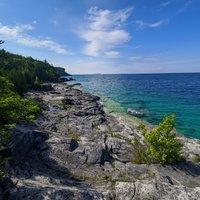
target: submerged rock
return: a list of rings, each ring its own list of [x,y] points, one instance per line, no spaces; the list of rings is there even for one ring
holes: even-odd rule
[[[144,117],[145,115],[145,113],[141,112],[128,108],[127,110],[127,114],[128,113],[136,117]]]

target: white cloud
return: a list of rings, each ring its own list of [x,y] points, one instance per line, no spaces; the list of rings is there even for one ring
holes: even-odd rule
[[[171,1],[167,1],[160,4],[161,7],[165,7],[171,4],[173,2]]]
[[[55,52],[59,54],[66,54],[68,53],[69,55],[69,52],[68,52],[61,46],[55,42],[51,40],[47,39],[43,39],[35,38],[28,36],[24,37],[20,37],[17,39],[17,43],[27,46],[41,48],[45,48]]]
[[[97,7],[93,7],[89,9],[86,28],[85,28],[78,33],[79,37],[86,41],[87,43],[84,48],[83,52],[85,55],[94,56],[98,56],[115,57],[119,56],[119,52],[114,50],[114,49],[120,45],[125,43],[126,42],[130,39],[130,36],[128,32],[122,29],[123,24],[127,19],[130,15],[133,9],[133,8],[124,9],[116,11],[104,10],[98,9]]]
[[[22,24],[14,26],[5,26],[0,23],[0,35],[4,37],[13,37],[13,38],[18,36],[24,32],[30,30],[34,29],[33,28],[31,25],[27,24]]]
[[[4,40],[8,40],[22,45],[32,47],[43,48],[48,49],[59,54],[69,54],[69,52],[59,44],[48,38],[44,38],[34,37],[30,35],[27,34],[27,31],[30,31],[34,29],[34,28],[32,25],[28,24],[20,24],[13,26],[4,25],[0,23],[0,38]]]
[[[114,57],[112,58],[116,57],[119,57],[120,52],[116,51],[109,51],[104,53],[109,57]]]
[[[129,35],[126,31],[122,30],[113,30],[108,31],[89,31],[83,32],[81,36],[84,40],[88,42],[84,49],[84,53],[87,55],[94,56],[105,56],[105,53],[108,52],[117,46],[129,40]]]
[[[166,24],[170,21],[168,20],[162,20],[152,23],[147,23],[141,20],[136,20],[138,21],[135,21],[136,26],[137,24],[138,29],[151,28],[157,28],[164,24]]]
[[[165,21],[162,20],[157,22],[149,24],[147,25],[151,28],[155,28],[161,26]]]
[[[89,15],[88,20],[90,21],[89,26],[91,29],[97,31],[97,30],[102,31],[108,31],[111,29],[121,28],[123,22],[127,21],[126,20],[130,15],[133,9],[133,8],[124,9],[116,11],[104,10],[99,9],[96,7],[91,7],[88,12]]]
[[[140,56],[132,56],[128,58],[128,60],[133,61],[137,61],[142,59],[142,57]]]

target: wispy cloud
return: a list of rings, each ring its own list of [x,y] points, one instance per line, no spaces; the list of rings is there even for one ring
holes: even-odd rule
[[[138,61],[142,59],[142,57],[140,56],[132,56],[127,59],[130,61]]]
[[[63,47],[59,44],[52,40],[48,38],[35,37],[28,34],[26,33],[29,31],[33,30],[34,28],[32,25],[28,24],[19,24],[12,26],[6,25],[2,25],[4,24],[0,23],[0,35],[1,39],[11,41],[25,46],[41,48],[48,49],[56,53],[61,54],[67,54],[71,53],[69,52]]]
[[[159,12],[164,9],[171,5],[174,1],[175,0],[168,0],[170,1],[165,1],[159,4],[159,8],[156,10]]]
[[[169,6],[172,2],[173,1],[166,1],[162,3],[161,2],[160,6],[163,7]]]
[[[132,56],[128,58],[129,61],[140,62],[153,62],[158,61],[158,58],[154,57],[155,56],[150,57],[138,56]]]
[[[123,25],[124,23],[130,15],[133,9],[131,6],[131,8],[123,9],[115,11],[107,10],[102,10],[96,7],[91,7],[88,12],[87,23],[86,28],[84,28],[80,31],[78,33],[79,37],[83,39],[83,40],[87,42],[83,50],[84,55],[95,56],[118,57],[120,54],[120,52],[116,51],[115,48],[123,44],[128,41],[130,37],[129,33],[125,30],[123,29]]]
[[[180,14],[187,10],[187,8],[195,1],[193,0],[186,0],[184,5],[176,12],[179,14]]]
[[[156,22],[150,23],[145,22],[141,20],[137,20],[133,23],[135,23],[138,29],[151,28],[157,28],[161,26],[162,25],[169,23],[169,20],[161,20]]]
[[[19,36],[23,33],[27,31],[33,30],[34,29],[32,25],[26,24],[21,24],[13,26],[9,26],[3,25],[1,22],[0,24],[0,32],[1,36],[3,36],[5,38],[12,37],[10,38],[15,38]]]

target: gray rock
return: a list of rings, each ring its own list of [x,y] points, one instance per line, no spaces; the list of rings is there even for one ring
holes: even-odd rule
[[[109,137],[106,142],[107,148],[111,156],[115,159],[122,162],[129,162],[133,160],[134,155],[134,151],[133,146],[129,144],[125,141],[121,139],[112,137]]]
[[[42,91],[52,91],[53,89],[52,85],[48,83],[43,83],[45,84],[41,84],[39,90]]]
[[[79,146],[77,141],[73,139],[72,139],[70,143],[69,150],[69,151],[73,151],[79,147],[77,146]]]
[[[75,103],[73,99],[71,98],[69,98],[65,97],[62,101],[63,104],[66,105],[74,105]]]
[[[106,159],[108,156],[107,151],[105,149],[105,145],[100,143],[101,144],[93,144],[96,146],[89,146],[85,148],[85,152],[87,156],[87,163],[90,164],[96,164],[98,163],[103,164]]]
[[[32,130],[31,130],[27,128],[22,128],[24,129],[16,129],[13,134],[13,138],[12,140],[8,146],[11,152],[11,154],[12,160],[10,160],[16,164],[22,161],[28,154],[28,153],[32,146],[34,142],[35,138],[34,134],[33,134]]]
[[[138,125],[116,116],[105,114],[99,97],[84,92],[80,90],[65,84],[52,84],[53,91],[33,91],[25,94],[39,100],[45,107],[52,107],[52,109],[46,109],[40,114],[34,124],[19,124],[13,134],[13,140],[10,145],[11,151],[15,165],[8,165],[9,174],[17,188],[12,188],[10,192],[10,199],[72,199],[76,200],[99,199],[109,200],[114,199],[179,199],[199,199],[200,193],[200,165],[190,162],[194,156],[200,153],[200,142],[196,140],[179,137],[184,143],[183,153],[186,157],[186,161],[172,165],[165,166],[153,164],[149,165],[136,165],[131,162],[134,156],[134,150],[130,142],[137,134],[142,141],[142,136],[138,128]],[[72,135],[78,135],[79,141],[72,140]],[[63,104],[67,106],[63,109]]]
[[[153,199],[158,200],[163,200],[176,199],[174,200],[185,199],[189,200],[191,199],[195,200],[199,199],[200,195],[200,188],[189,188],[182,186],[178,185],[174,186],[169,184],[164,183],[155,181],[151,182],[143,181],[145,182],[138,182],[138,181],[134,183],[128,183],[120,182],[116,183],[115,189],[116,191],[116,199],[121,200],[128,199],[126,200],[138,199],[142,199],[149,200]]]

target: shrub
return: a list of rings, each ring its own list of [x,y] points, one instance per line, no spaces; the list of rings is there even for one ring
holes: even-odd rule
[[[70,138],[71,140],[80,141],[80,138],[77,134],[73,133]]]
[[[183,144],[177,139],[175,134],[173,131],[175,127],[175,115],[173,114],[168,116],[166,115],[161,123],[153,129],[149,131],[147,129],[145,126],[141,126],[141,127],[143,131],[145,142],[147,143],[148,147],[147,151],[146,153],[149,160],[154,163],[169,164],[179,161],[182,159],[181,152]]]
[[[37,102],[34,101],[30,98],[25,99],[20,96],[16,93],[15,93],[13,89],[13,85],[7,78],[0,76],[0,129],[0,180],[1,180],[5,173],[5,168],[4,166],[5,162],[8,158],[3,154],[4,150],[7,143],[11,138],[10,131],[11,128],[15,127],[15,123],[17,123],[17,121],[22,120],[31,121],[35,119],[35,117],[36,113],[40,111],[40,109]]]
[[[132,161],[135,164],[143,164],[147,163],[148,159],[147,161],[146,150],[146,149],[145,145],[141,143],[139,138],[136,134],[132,143],[134,150],[134,157]]]
[[[195,157],[194,155],[193,162],[198,163],[200,163],[200,155],[196,155]]]

